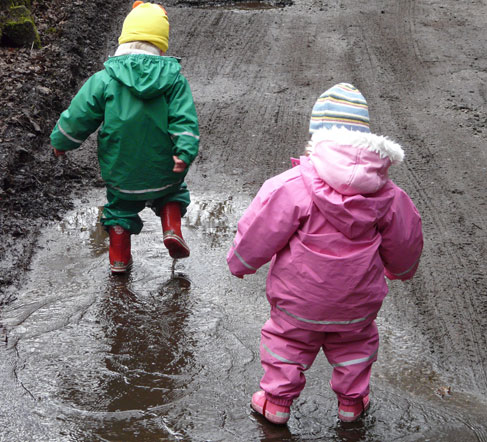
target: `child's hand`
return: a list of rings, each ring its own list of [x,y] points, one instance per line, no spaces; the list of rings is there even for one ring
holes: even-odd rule
[[[54,155],[57,157],[65,155],[65,151],[60,151],[53,147]]]
[[[173,156],[173,159],[175,164],[173,170],[173,172],[177,173],[181,173],[182,172],[186,169],[187,165],[184,161],[180,160],[177,156]]]

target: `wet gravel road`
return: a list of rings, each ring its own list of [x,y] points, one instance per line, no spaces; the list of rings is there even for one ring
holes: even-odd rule
[[[486,172],[487,77],[486,38],[487,6],[485,1],[322,1],[304,0],[282,9],[192,8],[168,7],[172,30],[171,53],[182,57],[183,70],[192,86],[201,122],[202,150],[187,180],[194,196],[184,227],[193,255],[173,265],[161,243],[159,221],[144,211],[145,229],[134,241],[135,267],[128,277],[112,278],[107,267],[107,239],[96,222],[104,199],[102,189],[89,189],[62,221],[43,230],[30,269],[20,287],[11,289],[17,300],[2,309],[0,320],[3,345],[0,351],[0,441],[35,440],[198,440],[487,441],[487,393]],[[265,269],[241,281],[228,275],[225,258],[238,218],[265,178],[289,168],[289,157],[299,153],[306,141],[309,113],[317,95],[340,80],[354,83],[368,99],[372,130],[400,142],[406,153],[405,164],[392,170],[392,178],[409,193],[424,218],[425,250],[416,279],[405,284],[393,282],[378,321],[382,343],[372,380],[372,409],[361,423],[346,426],[336,421],[336,400],[328,385],[330,370],[322,356],[309,371],[307,387],[295,405],[288,427],[277,428],[252,415],[248,404],[261,376],[258,349],[260,328],[269,314],[264,291]],[[66,160],[75,162],[94,154],[92,142]]]

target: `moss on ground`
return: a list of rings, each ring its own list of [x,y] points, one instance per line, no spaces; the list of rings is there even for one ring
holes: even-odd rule
[[[24,0],[22,4],[9,7],[7,13],[3,15],[4,17],[0,22],[0,37],[2,44],[15,47],[26,47],[33,46],[36,48],[40,48],[41,44],[39,35],[33,18],[30,11],[25,4],[31,3],[27,0]]]

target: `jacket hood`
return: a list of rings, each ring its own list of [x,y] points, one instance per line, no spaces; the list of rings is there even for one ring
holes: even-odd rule
[[[143,99],[151,99],[161,95],[174,83],[180,73],[180,65],[178,59],[172,57],[152,55],[140,53],[132,53],[134,54],[123,55],[112,57],[107,60],[104,65],[109,76],[114,79],[127,86],[134,95]]]
[[[388,170],[391,164],[403,161],[404,153],[400,145],[385,137],[363,132],[352,131],[341,128],[331,128],[333,129],[316,131],[311,140],[311,153],[310,158],[319,176],[334,189],[344,195],[369,194],[377,193],[388,180]]]
[[[312,154],[308,157],[301,157],[300,162],[301,175],[314,203],[326,219],[339,231],[349,238],[356,238],[374,227],[378,220],[384,216],[391,206],[394,196],[394,188],[387,175],[389,165],[402,161],[404,153],[400,146],[386,138],[368,133],[354,132],[343,129],[332,129],[316,132],[312,140]]]

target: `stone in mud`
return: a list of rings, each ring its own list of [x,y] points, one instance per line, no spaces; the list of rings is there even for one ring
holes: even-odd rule
[[[32,16],[26,6],[21,5],[19,6],[13,6],[9,8],[7,16],[1,25],[1,40],[3,44],[15,47],[28,47],[33,45],[36,48],[40,48],[40,38]]]

